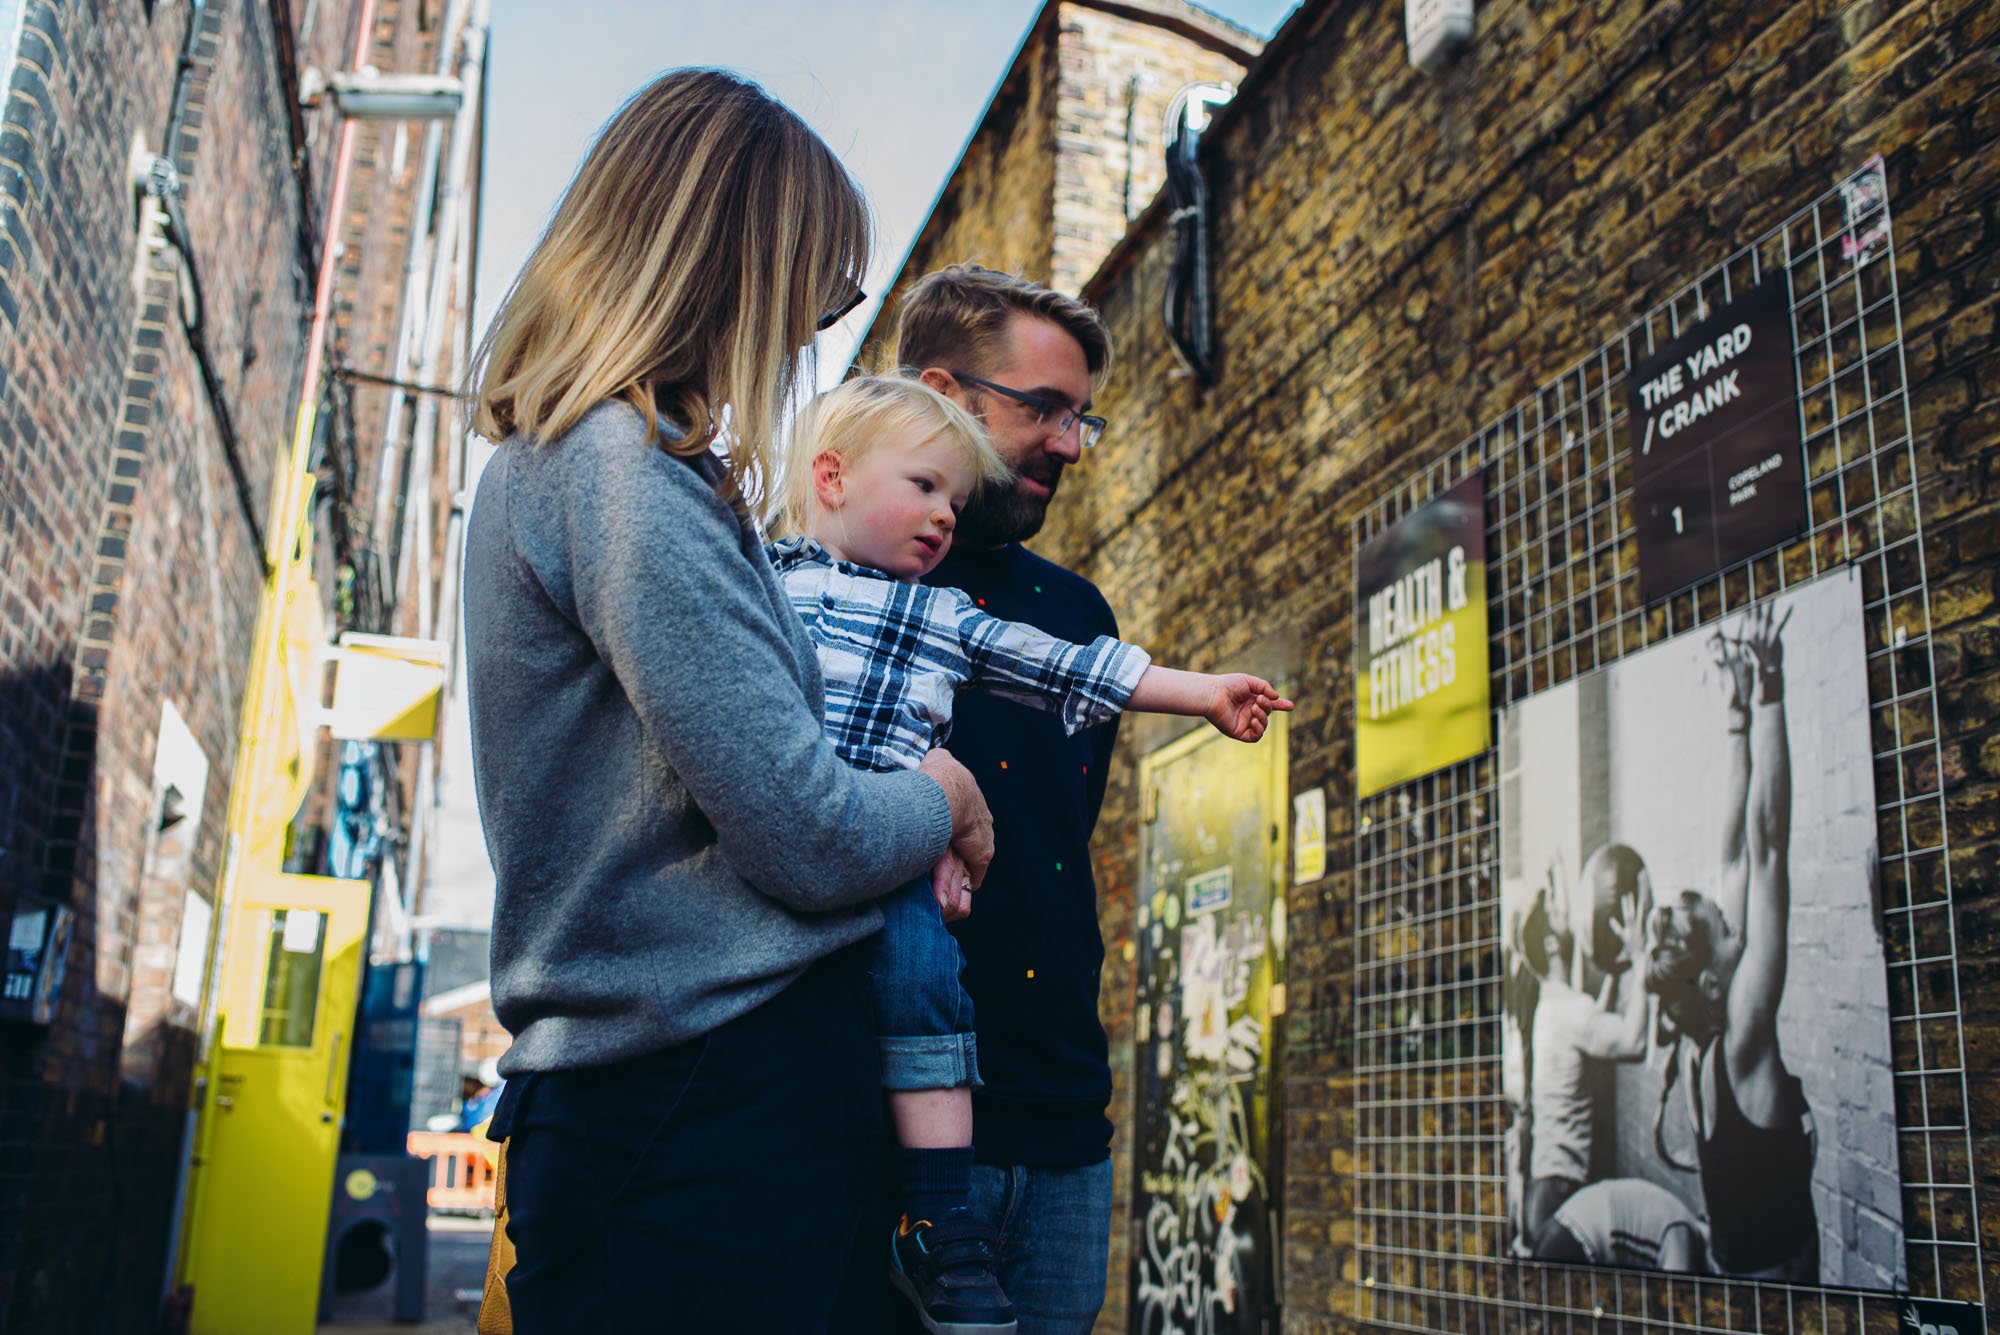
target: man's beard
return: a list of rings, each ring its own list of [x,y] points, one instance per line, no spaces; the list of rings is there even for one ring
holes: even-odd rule
[[[1060,467],[1041,480],[1052,491],[1049,497],[1035,497],[1024,495],[1017,483],[984,488],[969,501],[959,516],[955,529],[954,544],[961,547],[983,549],[1025,540],[1039,531],[1045,522],[1047,508],[1060,475]]]

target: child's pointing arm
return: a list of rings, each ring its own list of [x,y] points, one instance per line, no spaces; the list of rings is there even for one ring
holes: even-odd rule
[[[1291,711],[1294,702],[1279,696],[1270,683],[1249,674],[1208,674],[1160,667],[1149,665],[1127,703],[1127,710],[1204,718],[1226,735],[1239,741],[1254,742],[1263,736],[1271,710]]]

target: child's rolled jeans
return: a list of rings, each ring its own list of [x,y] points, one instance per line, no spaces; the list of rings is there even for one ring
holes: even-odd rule
[[[885,921],[881,933],[875,938],[868,968],[881,1023],[882,1085],[891,1090],[943,1089],[982,1085],[977,1068],[972,1001],[959,980],[964,960],[957,943],[946,927],[928,876],[883,897],[879,902]]]

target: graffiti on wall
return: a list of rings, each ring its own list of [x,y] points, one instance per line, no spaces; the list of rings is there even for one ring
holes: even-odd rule
[[[1148,759],[1146,770],[1156,815],[1146,828],[1138,922],[1140,994],[1136,1050],[1138,1097],[1131,1308],[1133,1329],[1148,1335],[1218,1335],[1265,1330],[1276,1324],[1276,1165],[1273,1158],[1273,1018],[1283,1011],[1284,898],[1272,892],[1284,869],[1277,834],[1284,813],[1283,758],[1197,737]]]

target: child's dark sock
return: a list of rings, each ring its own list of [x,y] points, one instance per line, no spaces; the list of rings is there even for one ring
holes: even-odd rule
[[[916,1148],[898,1147],[895,1152],[896,1173],[904,1212],[912,1224],[920,1220],[936,1222],[952,1210],[965,1207],[969,1201],[973,1152],[970,1146],[945,1148]]]

